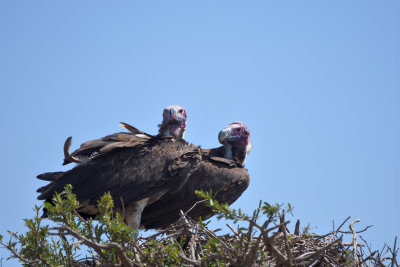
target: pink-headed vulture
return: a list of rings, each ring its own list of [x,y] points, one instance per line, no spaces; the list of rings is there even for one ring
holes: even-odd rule
[[[162,198],[145,207],[142,213],[141,226],[147,229],[153,228],[158,229],[167,227],[179,219],[181,210],[190,217],[197,220],[201,217],[204,220],[212,216],[213,211],[202,202],[195,193],[196,190],[211,191],[212,189],[213,197],[221,203],[226,203],[231,204],[238,199],[247,188],[249,184],[250,178],[247,169],[244,168],[243,164],[252,147],[250,137],[250,133],[246,125],[240,122],[233,122],[219,132],[218,138],[222,146],[214,149],[202,149],[202,160],[199,168],[190,176],[188,180],[179,191],[172,193],[165,194]]]

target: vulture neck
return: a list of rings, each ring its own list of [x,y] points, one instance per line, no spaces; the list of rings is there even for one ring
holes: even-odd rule
[[[210,150],[210,154],[214,156],[219,156],[236,162],[242,165],[245,161],[248,153],[248,149],[247,146],[234,146],[230,144],[224,144],[224,145],[218,148],[211,152]]]
[[[170,131],[167,125],[161,125],[160,123],[159,127],[159,131],[158,136],[163,137],[173,137],[177,139],[184,139],[184,137],[185,129],[182,129],[178,137],[178,138],[174,136],[173,135]]]

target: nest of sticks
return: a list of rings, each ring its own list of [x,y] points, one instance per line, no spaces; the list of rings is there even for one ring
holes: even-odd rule
[[[172,242],[183,244],[180,256],[185,266],[300,266],[391,266],[398,267],[397,256],[398,251],[396,237],[392,248],[386,245],[379,251],[372,251],[370,245],[358,234],[367,230],[370,226],[359,231],[355,230],[354,225],[359,219],[349,222],[350,217],[345,220],[339,227],[324,235],[305,233],[299,231],[300,224],[298,220],[292,234],[287,227],[289,221],[285,221],[284,211],[280,218],[280,223],[271,225],[267,220],[262,226],[251,220],[246,231],[235,229],[227,223],[232,233],[221,235],[217,235],[218,229],[213,231],[193,220],[183,214],[180,220],[166,229],[148,237],[140,237],[137,241],[138,249],[144,249],[149,245],[149,241],[156,239],[165,244]],[[212,252],[206,248],[212,239],[219,247]],[[352,238],[352,242],[342,242],[346,235]],[[349,231],[340,230],[348,223]]]
[[[226,234],[219,234],[220,229],[210,230],[206,224],[195,221],[181,211],[181,218],[169,227],[149,236],[141,236],[123,246],[115,243],[99,244],[89,241],[70,229],[63,229],[65,235],[72,235],[95,251],[104,250],[115,250],[121,259],[120,263],[100,263],[97,257],[90,259],[86,258],[74,262],[73,266],[127,266],[132,267],[155,266],[229,266],[233,267],[246,266],[262,266],[291,267],[314,266],[332,267],[341,266],[355,266],[359,267],[376,266],[399,267],[398,260],[397,236],[392,246],[385,245],[381,250],[372,250],[371,246],[359,234],[367,230],[370,226],[358,231],[353,226],[361,220],[350,221],[350,216],[330,232],[324,235],[320,235],[304,231],[300,232],[300,222],[297,221],[293,233],[287,227],[290,222],[285,220],[285,210],[273,217],[269,217],[262,225],[258,221],[259,210],[254,212],[253,217],[242,220],[247,226],[235,228],[227,224],[230,232]],[[173,247],[175,255],[178,260],[170,261],[171,247]],[[347,224],[349,230],[343,230]],[[346,238],[351,242],[343,242]]]

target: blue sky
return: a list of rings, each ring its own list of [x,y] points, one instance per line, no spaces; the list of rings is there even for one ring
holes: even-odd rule
[[[62,165],[62,145],[68,136],[73,136],[73,149],[85,141],[119,131],[119,121],[128,122],[149,133],[155,133],[164,107],[170,104],[181,104],[188,112],[187,140],[206,148],[218,146],[217,132],[232,121],[240,120],[247,124],[251,132],[254,148],[246,163],[251,176],[251,185],[234,205],[250,212],[261,199],[269,202],[288,203],[295,207],[293,220],[299,218],[304,226],[309,222],[318,234],[331,231],[333,221],[338,224],[348,216],[362,219],[358,226],[375,225],[364,236],[376,250],[400,235],[399,182],[400,172],[400,3],[396,1],[220,1],[14,1],[0,1],[0,113],[2,149],[0,155],[0,234],[7,229],[19,231],[24,230],[22,219],[33,215],[32,207],[39,203],[35,190],[45,183],[35,179],[36,175],[48,171],[67,170]],[[0,248],[0,258],[9,255]],[[12,266],[16,262],[7,262],[3,266]]]

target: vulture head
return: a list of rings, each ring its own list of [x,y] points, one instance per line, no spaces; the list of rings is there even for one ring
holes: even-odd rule
[[[250,133],[247,127],[244,123],[236,121],[230,124],[220,131],[218,137],[220,143],[224,146],[225,150],[225,158],[236,161],[241,164],[243,164],[247,156],[250,152],[252,148],[252,145],[250,137]]]
[[[163,120],[161,124],[159,126],[159,134],[162,136],[172,136],[176,138],[180,139],[184,138],[184,134],[186,125],[186,121],[187,117],[186,112],[184,108],[178,105],[171,105],[167,107],[166,107],[163,112]]]

